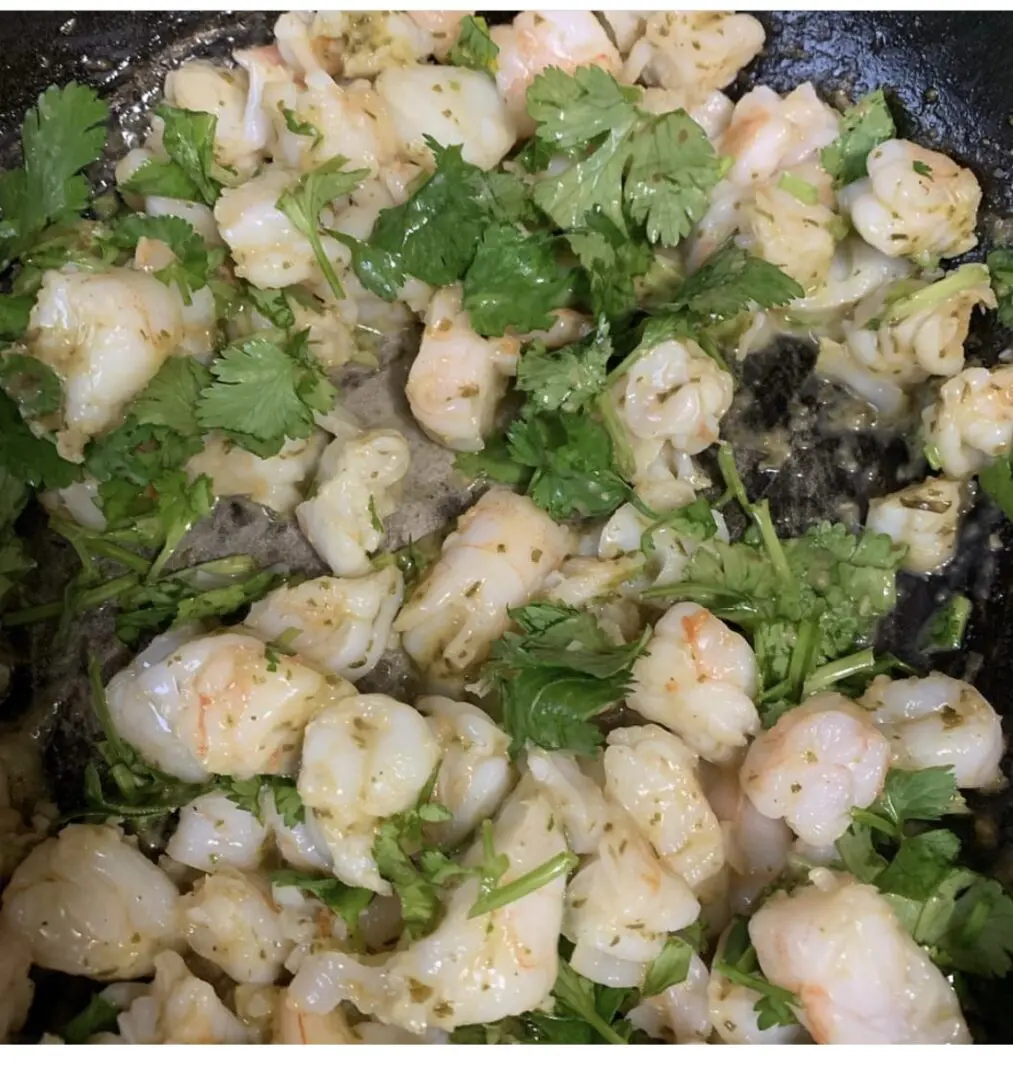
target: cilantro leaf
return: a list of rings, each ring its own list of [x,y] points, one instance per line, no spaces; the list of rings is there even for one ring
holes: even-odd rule
[[[640,89],[620,84],[602,68],[597,66],[579,67],[571,76],[558,67],[548,67],[533,80],[527,91],[528,112],[537,125],[537,136],[546,142],[553,143],[563,150],[583,147],[599,136],[629,130],[637,120],[636,104],[643,97]]]
[[[93,1036],[101,1033],[117,1031],[120,1009],[97,992],[91,998],[88,1004],[65,1025],[60,1034],[65,1043],[73,1045],[85,1044]]]
[[[702,128],[683,109],[662,115],[633,139],[631,160],[625,190],[627,208],[633,220],[643,224],[649,241],[673,247],[688,235],[694,224],[703,217],[710,203],[711,191],[721,176],[722,164]]]
[[[834,180],[836,186],[846,185],[867,175],[867,159],[869,154],[877,145],[894,137],[896,133],[895,125],[883,91],[879,89],[869,94],[843,113],[840,132],[836,140],[821,151],[821,164]]]
[[[999,507],[1008,519],[1013,520],[1013,459],[1008,456],[997,459],[978,473],[978,482],[981,488]]]
[[[547,749],[565,749],[592,757],[603,738],[593,719],[623,699],[628,690],[633,663],[647,645],[648,633],[631,644],[617,645],[603,633],[592,614],[549,603],[535,603],[511,612],[522,633],[508,632],[495,645],[482,674],[490,678],[501,700],[501,725],[511,736],[511,754],[517,754],[529,742]]]
[[[281,869],[268,872],[272,884],[284,887],[295,887],[315,897],[340,916],[353,940],[358,937],[360,916],[373,899],[374,893],[369,889],[349,886],[334,877],[319,876],[289,869]]]
[[[214,114],[183,109],[163,103],[154,110],[164,123],[162,143],[171,161],[178,165],[191,183],[200,200],[210,206],[216,201],[220,194],[221,185],[215,175],[216,169],[214,154],[217,120]]]
[[[971,600],[965,595],[958,593],[952,597],[929,618],[919,637],[919,646],[923,652],[930,654],[958,651],[962,646],[973,608]]]
[[[16,404],[5,394],[0,394],[0,467],[6,468],[10,475],[34,487],[51,488],[67,487],[81,476],[79,466],[65,460],[59,455],[53,442],[34,436],[21,416]]]
[[[528,395],[527,407],[533,411],[550,413],[561,412],[573,413],[591,404],[605,387],[607,375],[607,367],[612,351],[608,323],[601,318],[594,336],[550,352],[541,341],[536,341],[526,347],[518,362],[516,386]]]
[[[1013,328],[1013,248],[1002,248],[991,251],[986,259],[990,274],[992,287],[998,303],[997,316],[1001,324],[1008,328]]]
[[[730,981],[754,991],[760,995],[754,1006],[757,1017],[757,1026],[761,1031],[776,1026],[790,1026],[799,1023],[793,1008],[801,1007],[795,994],[770,982],[763,974],[758,963],[755,949],[750,942],[747,919],[739,916],[734,919],[721,954],[713,963],[713,970]]]
[[[541,414],[516,420],[510,428],[507,436],[511,456],[516,463],[535,469],[528,486],[528,494],[536,504],[559,522],[576,516],[599,517],[612,512],[627,498],[629,487],[617,471],[612,440],[606,428],[585,413],[563,413],[551,415]]]
[[[17,295],[6,293],[0,295],[0,340],[15,340],[24,336],[28,329],[31,311],[35,303],[35,294]]]
[[[84,210],[91,192],[90,184],[81,172],[100,157],[104,150],[108,109],[92,89],[76,82],[71,82],[63,87],[51,86],[40,95],[35,105],[26,112],[21,130],[23,166],[0,175],[0,270],[31,248],[45,227]]]
[[[649,965],[641,990],[642,997],[646,999],[660,994],[672,986],[684,982],[688,975],[691,962],[695,953],[692,945],[681,937],[673,934],[668,936],[660,953]]]
[[[281,111],[285,121],[287,130],[291,133],[313,139],[312,149],[316,148],[323,140],[323,135],[317,127],[308,121],[300,121],[294,110],[282,105]]]
[[[457,39],[449,52],[448,60],[451,65],[494,74],[497,68],[498,47],[491,38],[486,20],[480,16],[467,15],[460,22]]]
[[[246,289],[246,297],[257,312],[281,330],[291,330],[295,323],[295,315],[290,304],[288,290],[282,289],[260,289],[248,285]]]
[[[632,236],[599,211],[594,210],[586,215],[583,227],[566,233],[567,240],[586,273],[592,311],[611,319],[625,315],[637,307],[636,279],[647,273],[651,265],[652,251],[648,244]]]
[[[191,304],[192,293],[206,286],[210,275],[224,257],[223,249],[210,249],[189,223],[178,217],[167,215],[151,216],[133,213],[117,221],[112,240],[121,247],[132,251],[142,237],[164,242],[173,252],[175,259],[168,267],[155,272],[155,277],[167,284],[176,283],[185,304]]]
[[[368,169],[360,169],[347,172],[341,171],[349,159],[338,155],[305,174],[278,199],[277,206],[309,241],[322,272],[335,297],[344,298],[344,292],[333,266],[324,249],[320,234],[319,214],[328,204],[354,190],[368,175]]]
[[[474,478],[482,477],[502,484],[513,485],[527,484],[533,473],[532,468],[515,460],[511,453],[510,446],[505,437],[497,436],[487,440],[482,451],[458,453],[455,458],[455,467],[465,475]]]
[[[264,337],[249,338],[228,346],[212,367],[213,382],[201,391],[197,408],[197,420],[205,430],[222,429],[238,444],[263,457],[278,454],[286,438],[302,438],[310,434],[314,426],[313,411],[326,411],[337,392],[305,348],[305,335],[300,335],[301,341],[290,343],[288,351]]]
[[[557,978],[552,991],[556,1014],[569,1015],[587,1024],[602,1041],[617,1045],[628,1044],[632,1026],[626,1020],[616,1021],[620,1005],[627,995],[627,990],[601,987],[575,972],[565,959],[560,958]]]
[[[137,424],[169,429],[183,436],[200,437],[201,431],[196,415],[196,408],[201,392],[211,384],[211,377],[206,368],[191,357],[177,356],[166,360],[158,371],[131,404],[129,411],[131,419]]]
[[[890,769],[882,793],[870,809],[875,813],[880,813],[899,829],[909,820],[935,821],[963,805],[957,786],[955,774],[951,766],[939,766],[913,770]]]
[[[25,354],[7,352],[0,355],[0,388],[18,404],[21,415],[28,419],[44,416],[57,411],[62,403],[62,383],[52,368]]]
[[[918,901],[926,901],[931,897],[949,871],[960,850],[960,842],[956,835],[948,830],[936,829],[903,839],[893,860],[875,877],[875,886],[884,892]]]
[[[571,276],[560,268],[553,253],[554,238],[544,234],[527,235],[512,225],[496,224],[486,230],[463,280],[463,306],[475,331],[484,336],[501,336],[509,330],[514,333],[551,328],[554,322],[553,310],[564,304],[571,290]]]

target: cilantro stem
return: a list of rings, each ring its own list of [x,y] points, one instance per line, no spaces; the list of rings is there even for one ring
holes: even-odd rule
[[[873,648],[868,648],[840,658],[816,669],[805,681],[803,687],[803,695],[808,696],[824,690],[838,682],[855,674],[873,669],[877,663]]]
[[[743,482],[736,466],[732,449],[729,443],[721,442],[718,451],[718,463],[721,474],[726,487],[726,496],[729,494],[736,499],[745,513],[752,516],[753,512],[753,506],[749,499]]]
[[[123,758],[133,753],[120,736],[113,723],[102,681],[100,664],[94,653],[89,652],[87,667],[90,690],[90,701],[94,712],[103,730],[104,735],[115,751],[118,757]]]
[[[851,812],[852,819],[857,823],[865,825],[888,836],[896,839],[900,838],[900,830],[893,822],[879,814],[870,811],[857,808],[853,808]]]
[[[257,562],[249,555],[234,555],[212,560],[174,571],[165,576],[165,581],[180,580],[190,584],[189,578],[199,573],[205,573],[230,578],[238,577],[252,572],[257,569]]]
[[[98,607],[139,584],[140,578],[138,574],[130,573],[116,578],[82,592],[74,604],[75,611],[87,611]],[[65,604],[61,601],[56,601],[17,610],[3,616],[3,625],[8,626],[23,625],[58,618],[63,612]]]
[[[91,570],[90,563],[82,557],[82,551],[107,558],[118,563],[139,574],[143,575],[148,571],[149,561],[143,557],[127,550],[103,536],[69,522],[51,519],[50,528],[73,545],[86,569]]]
[[[726,496],[730,493],[738,502],[745,513],[752,518],[759,531],[769,558],[778,577],[784,581],[792,577],[787,558],[773,523],[767,500],[754,503],[750,501],[741,477],[738,471],[730,444],[722,442],[718,451],[718,464],[727,489]]]
[[[808,682],[806,676],[812,666],[819,637],[819,625],[815,619],[807,619],[800,624],[796,632],[796,640],[789,663],[787,679],[790,697],[797,702],[804,693],[812,692],[805,689]]]
[[[504,885],[492,889],[479,897],[468,912],[468,918],[477,917],[512,903],[548,884],[557,877],[567,873],[575,867],[579,860],[572,852],[567,851],[555,856],[539,866]]]
[[[318,232],[315,229],[306,235],[322,272],[336,299],[343,299],[345,294],[333,266],[324,249]]]
[[[636,467],[633,452],[612,398],[607,391],[597,397],[597,405],[602,417],[603,424],[611,439],[617,467],[620,474],[627,481],[633,477]]]
[[[760,993],[764,996],[796,1006],[800,1005],[799,1000],[795,994],[772,983],[763,977],[754,975],[740,969],[738,965],[733,965],[721,960],[714,963],[714,970],[730,981],[738,984]],[[743,960],[748,956],[749,961],[755,960],[755,952],[751,954],[744,954]]]

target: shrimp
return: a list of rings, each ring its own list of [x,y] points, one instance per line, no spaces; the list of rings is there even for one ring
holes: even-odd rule
[[[202,450],[189,459],[185,467],[192,481],[203,474],[211,478],[214,492],[220,498],[241,495],[280,514],[291,514],[302,500],[309,477],[319,462],[328,441],[324,432],[316,431],[306,438],[286,440],[278,454],[264,458],[232,443],[221,435],[213,434],[206,436]]]
[[[948,564],[956,553],[958,531],[964,499],[964,488],[960,482],[939,477],[932,477],[881,498],[870,500],[866,524],[867,531],[889,535],[897,544],[907,545],[901,566],[910,572],[922,574],[936,573]]]
[[[649,840],[667,868],[680,876],[699,894],[702,886],[722,869],[725,859],[725,848],[720,825],[705,797],[696,774],[697,758],[679,738],[660,727],[649,725],[642,727],[618,728],[609,733],[604,758],[606,796],[627,811],[644,837]]]
[[[649,966],[660,954],[669,933],[685,928],[697,918],[701,907],[686,882],[669,868],[624,814],[612,815],[595,854],[568,885],[562,932],[575,946],[569,963],[577,973],[605,986],[641,986]]]
[[[212,210],[202,203],[163,196],[149,195],[144,198],[144,213],[151,217],[166,216],[180,218],[190,225],[202,240],[210,247],[222,247],[222,241],[217,228]]]
[[[951,258],[969,251],[978,243],[975,232],[981,189],[973,172],[956,164],[947,156],[902,139],[890,139],[876,146],[867,157],[868,175],[841,190],[840,199],[856,230],[864,240],[887,255],[921,258]]]
[[[765,33],[761,24],[750,15],[716,11],[658,11],[648,14],[644,24],[642,37],[629,48],[622,79],[631,83],[639,80],[670,89],[690,89],[699,94],[722,89],[734,81],[740,69],[750,63],[761,50],[765,40]]]
[[[468,915],[478,896],[479,881],[469,877],[449,891],[444,919],[433,933],[375,965],[336,951],[320,951],[303,963],[290,988],[300,1009],[326,1014],[343,999],[380,1021],[421,1033],[428,1027],[450,1031],[465,1024],[488,1023],[540,1006],[555,983],[558,966],[558,940],[563,919],[564,877],[558,876],[522,898],[477,918]],[[493,827],[494,850],[507,856],[510,864],[500,884],[507,884],[566,851],[565,841],[547,798],[530,789],[517,791],[505,804]],[[469,866],[482,859],[481,841],[476,843],[464,859]]]
[[[331,853],[335,875],[347,884],[367,888],[386,896],[391,892],[390,884],[380,877],[372,853],[375,831],[381,820],[413,806],[440,759],[439,745],[424,718],[414,709],[380,693],[353,697],[317,715],[307,727],[297,788],[305,806],[313,812],[313,820]]]
[[[775,893],[749,921],[750,937],[765,976],[774,983],[796,994],[800,1001],[799,1018],[818,1044],[849,1044],[969,1043],[970,1038],[954,989],[899,922],[890,902],[873,887],[824,869],[811,872],[811,884],[792,893]]]
[[[165,99],[171,105],[192,111],[213,114],[216,119],[214,143],[214,156],[218,164],[232,169],[242,178],[252,175],[263,161],[268,142],[270,129],[260,113],[255,99],[248,108],[247,100],[250,84],[244,71],[219,67],[206,60],[189,60],[167,75],[164,90]]]
[[[324,836],[315,821],[312,812],[303,815],[303,820],[288,824],[284,816],[278,811],[274,794],[267,786],[260,793],[259,806],[264,824],[269,831],[279,854],[285,863],[297,869],[328,872],[332,870],[333,861]]]
[[[324,287],[311,243],[276,204],[289,187],[298,181],[300,174],[295,170],[272,164],[244,183],[224,190],[214,206],[215,221],[234,261],[236,275],[260,289],[276,289],[301,283]],[[330,262],[340,264],[336,273],[347,263],[346,248],[326,234],[321,241]]]
[[[510,24],[492,27],[490,34],[499,51],[497,57],[496,84],[516,125],[518,138],[532,134],[535,126],[527,111],[526,92],[536,76],[549,67],[557,67],[568,73],[587,65],[604,69],[608,74],[618,77],[622,67],[621,57],[602,26],[590,11],[549,12],[523,11]]]
[[[851,809],[868,807],[881,793],[890,761],[890,743],[874,726],[870,714],[839,693],[825,693],[814,696],[781,716],[773,728],[760,732],[748,751],[740,771],[741,787],[758,811],[770,818],[783,818],[795,834],[809,844],[820,845],[832,843],[848,829]]]
[[[181,919],[186,942],[195,953],[214,963],[237,982],[270,984],[276,981],[293,943],[288,939],[266,877],[226,869],[205,876],[181,902]]]
[[[275,27],[276,42],[287,63],[299,73],[308,73],[322,68],[350,79],[375,76],[386,68],[401,66],[425,59],[436,50],[437,40],[426,20],[417,19],[418,12],[321,11],[313,15],[288,14],[281,17]],[[441,47],[445,42],[446,22],[437,28]]]
[[[224,794],[213,792],[200,796],[180,809],[178,824],[166,847],[166,855],[183,865],[209,873],[217,869],[253,870],[262,862],[268,834],[266,827],[249,811],[242,809]]]
[[[732,403],[733,383],[730,375],[719,368],[715,361],[693,342],[670,340],[649,348],[636,358],[626,373],[618,381],[613,391],[625,426],[636,439],[669,441],[675,450],[691,454],[700,453],[718,439],[719,423]]]
[[[758,895],[780,877],[786,868],[793,837],[789,827],[781,820],[768,817],[759,812],[742,790],[736,769],[713,769],[702,773],[703,790],[722,827],[727,861],[730,872],[728,886],[730,911],[737,914],[750,911]]]
[[[246,779],[262,773],[287,774],[295,771],[304,725],[318,710],[355,692],[351,685],[336,676],[326,677],[293,657],[277,658],[262,642],[250,635],[226,631],[179,643],[172,634],[162,635],[111,680],[107,688],[108,705],[114,729],[156,767],[188,782],[205,782],[215,773]]]
[[[515,373],[521,343],[514,338],[485,339],[472,330],[468,316],[461,308],[461,287],[455,286],[436,292],[426,312],[426,324],[419,351],[408,374],[405,391],[413,416],[429,437],[440,444],[457,451],[471,452],[481,450],[485,439],[492,433],[497,405],[505,394],[509,376]]]
[[[822,324],[842,316],[869,295],[911,275],[913,267],[907,260],[884,255],[853,234],[846,237],[835,249],[824,284],[804,297],[792,300],[788,307],[792,319],[806,325],[812,322]]]
[[[698,123],[709,140],[716,142],[727,128],[732,118],[734,104],[722,91],[713,91],[703,96],[690,90],[670,90],[652,87],[645,90],[640,104],[645,111],[658,116],[683,108],[692,119]]]
[[[927,451],[947,476],[960,479],[978,471],[998,457],[1007,455],[1013,447],[1013,365],[1003,365],[991,369],[969,367],[940,386],[937,402],[922,412],[923,435]]]
[[[128,402],[148,383],[168,357],[179,350],[185,336],[182,307],[178,293],[149,274],[124,267],[89,273],[71,268],[45,271],[30,319],[25,344],[29,353],[60,376],[63,402],[57,444],[60,454],[69,460],[82,461],[85,442],[119,423]]]
[[[177,920],[178,892],[169,877],[124,839],[122,832],[112,825],[67,825],[58,835],[37,846],[17,868],[3,894],[2,920],[29,943],[34,965],[102,981],[135,978],[152,973],[155,955],[180,941]]]
[[[363,577],[352,579],[321,577],[293,586],[281,586],[253,605],[244,623],[250,632],[270,643],[285,634],[304,658],[318,667],[353,681],[363,678],[374,670],[390,641],[393,622],[403,600],[404,584],[401,572],[393,565]]]
[[[190,972],[182,958],[176,952],[164,951],[154,959],[155,978],[118,1018],[121,1041],[130,1044],[239,1044],[252,1042],[252,1033],[220,1000],[213,987]]]
[[[1001,718],[979,691],[967,683],[935,671],[927,677],[896,680],[880,675],[871,684],[859,703],[871,712],[873,720],[890,742],[894,766],[911,770],[943,766],[953,768],[957,786],[963,789],[995,790],[1004,781],[1000,765],[1004,752],[1004,741]]]
[[[483,711],[472,705],[444,697],[430,696],[416,701],[416,708],[426,719],[443,752],[432,799],[448,808],[453,816],[451,821],[428,826],[431,834],[441,846],[452,846],[465,838],[485,819],[492,817],[508,793],[515,779],[508,752],[509,738]]]
[[[432,160],[426,139],[434,139],[442,145],[458,145],[463,159],[483,169],[493,169],[512,148],[517,138],[516,124],[486,73],[453,66],[413,65],[385,70],[376,80],[376,93],[386,107],[397,138],[399,157],[427,164]]]
[[[526,762],[527,776],[549,801],[562,826],[570,849],[580,855],[587,855],[597,850],[609,820],[610,812],[601,789],[591,777],[582,772],[576,758],[562,751],[548,751],[532,747],[527,751]]]
[[[336,575],[350,577],[363,577],[373,568],[369,556],[378,549],[384,538],[383,519],[393,513],[401,482],[408,471],[410,456],[407,440],[395,429],[377,429],[336,438],[325,451],[318,468],[316,493],[296,508],[296,516],[303,533]]]
[[[19,1032],[27,1017],[34,995],[34,983],[30,977],[32,951],[28,942],[4,921],[0,921],[0,1045],[8,1043]]]
[[[504,489],[492,489],[458,520],[458,529],[445,540],[439,560],[395,621],[395,629],[402,633],[402,647],[419,666],[431,670],[436,677],[459,676],[486,657],[492,642],[500,638],[510,622],[509,608],[525,605],[541,588],[549,574],[559,567],[570,546],[570,531],[554,522],[528,499]]]
[[[706,1042],[713,1028],[709,1011],[708,989],[711,975],[704,963],[695,952],[691,957],[686,977],[659,994],[642,1000],[626,1014],[633,1026],[655,1039],[671,1043],[685,1044]]]
[[[706,760],[719,764],[733,760],[759,728],[759,717],[753,701],[757,686],[756,660],[747,642],[704,608],[691,602],[674,605],[658,622],[647,652],[635,662],[633,687],[626,704],[647,719],[662,724],[686,740],[690,748]]]

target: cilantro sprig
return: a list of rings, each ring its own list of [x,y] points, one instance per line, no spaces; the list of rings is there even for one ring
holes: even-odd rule
[[[750,940],[747,919],[737,916],[733,921],[720,956],[714,959],[713,970],[730,981],[754,991],[759,995],[754,1007],[757,1017],[757,1026],[761,1031],[776,1026],[789,1026],[799,1023],[794,1010],[801,1005],[795,994],[770,982],[763,974],[759,966],[755,950]]]
[[[894,137],[896,133],[895,124],[883,91],[879,89],[863,97],[857,104],[845,110],[841,120],[840,135],[821,152],[821,164],[834,180],[836,186],[846,185],[867,175],[867,159],[869,154],[877,145]]]

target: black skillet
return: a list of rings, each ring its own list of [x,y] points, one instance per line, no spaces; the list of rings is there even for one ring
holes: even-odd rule
[[[984,190],[981,236],[983,251],[1013,235],[1005,216],[1013,210],[1013,69],[1007,51],[1013,28],[1013,13],[900,13],[868,12],[760,12],[768,33],[768,46],[735,87],[738,92],[758,82],[784,92],[810,79],[825,97],[854,99],[877,87],[886,87],[902,133],[974,167]],[[269,41],[275,13],[144,12],[6,13],[0,23],[0,158],[9,158],[23,111],[46,85],[76,79],[96,85],[110,101],[121,124],[137,126],[138,104],[157,92],[166,71],[190,55],[225,56],[234,46]],[[779,345],[776,352],[748,364],[744,381],[755,390],[737,420],[758,433],[788,424],[792,455],[780,470],[765,469],[758,453],[743,455],[751,492],[769,496],[781,528],[793,532],[850,504],[863,515],[867,499],[899,487],[898,474],[909,467],[910,450],[903,440],[873,434],[851,435],[835,426],[836,394],[806,378],[814,358],[805,346]],[[975,599],[975,611],[965,654],[936,661],[935,665],[972,679],[1013,725],[1013,601],[1007,595],[1013,579],[1013,554],[988,552],[988,536],[997,534],[1010,547],[1013,531],[990,507],[978,507],[965,523],[961,555],[943,582],[904,581],[898,611],[883,629],[881,644],[924,666],[915,641],[931,605],[955,589]],[[1013,814],[1008,797],[999,796],[980,804],[969,844],[973,859],[1013,883]],[[1013,979],[983,987],[982,1004],[970,1018],[978,1040],[1013,1043]],[[70,981],[45,979],[41,984],[28,1034],[35,1037],[84,990]],[[1013,341],[990,317],[975,322],[969,350],[973,362],[992,364]],[[0,722],[15,720],[37,683],[31,672],[21,672]],[[50,737],[46,765],[62,778],[64,749],[76,741],[59,723]],[[65,710],[65,722],[81,725],[80,707]],[[510,13],[492,13],[489,21],[505,21]]]

